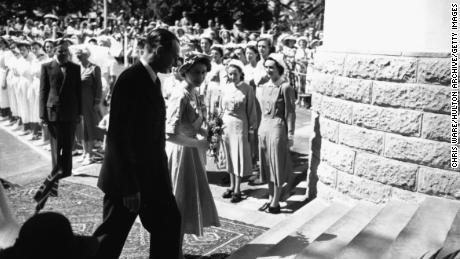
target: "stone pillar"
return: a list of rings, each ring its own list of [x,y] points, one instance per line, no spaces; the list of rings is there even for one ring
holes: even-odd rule
[[[314,134],[311,143],[311,161],[309,173],[309,194],[318,196],[329,197],[336,196],[367,200],[378,203],[394,198],[410,200],[421,198],[424,194],[460,199],[460,172],[450,168],[450,85],[451,1],[437,0],[327,0],[325,8],[324,33],[324,45],[315,56],[315,71],[311,76],[313,91],[312,102]]]

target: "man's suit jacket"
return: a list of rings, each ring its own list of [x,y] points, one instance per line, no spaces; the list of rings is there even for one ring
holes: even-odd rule
[[[39,114],[41,119],[48,122],[77,122],[82,114],[82,107],[80,66],[70,62],[65,63],[66,72],[63,73],[57,61],[54,60],[42,65],[41,72],[40,86],[39,107]]]
[[[110,196],[120,197],[141,192],[141,200],[161,199],[167,194],[171,196],[172,190],[165,149],[165,104],[161,91],[160,80],[153,81],[143,64],[138,62],[123,72],[119,77],[114,87],[111,102],[110,118],[105,155],[99,178],[98,185],[103,192]]]

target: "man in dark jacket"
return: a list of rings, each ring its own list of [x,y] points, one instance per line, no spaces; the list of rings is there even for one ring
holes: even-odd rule
[[[98,186],[105,193],[103,215],[103,222],[93,234],[101,241],[99,253],[95,258],[102,259],[118,258],[121,252],[129,232],[138,214],[143,225],[151,234],[157,237],[154,241],[151,237],[150,248],[150,258],[178,258],[180,249],[180,214],[172,192],[171,180],[169,174],[165,149],[165,105],[161,90],[161,85],[156,73],[168,71],[177,60],[179,53],[179,41],[175,35],[165,29],[155,29],[147,35],[144,53],[139,62],[128,68],[119,76],[113,90],[105,156],[99,177]]]
[[[53,196],[57,196],[57,180],[71,175],[72,167],[72,147],[74,142],[76,125],[81,119],[82,114],[81,105],[82,101],[81,96],[81,83],[80,66],[69,61],[69,53],[68,42],[65,40],[59,40],[56,45],[55,50],[55,59],[42,65],[41,72],[39,100],[39,115],[44,125],[47,125],[50,134],[50,138],[52,161],[52,170],[50,175],[37,193],[34,198],[40,204],[48,195]],[[48,187],[52,187],[50,191]]]

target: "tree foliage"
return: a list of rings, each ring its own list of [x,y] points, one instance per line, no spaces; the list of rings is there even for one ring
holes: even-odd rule
[[[64,15],[69,13],[73,13],[80,12],[84,13],[88,12],[93,5],[93,0],[77,0],[79,1],[71,0],[16,0],[0,0],[0,15],[3,17],[11,17],[11,15],[22,15],[30,17],[34,16],[38,13],[46,14],[52,12],[58,15]]]
[[[271,18],[271,13],[268,9],[268,4],[266,0],[209,0],[205,1],[201,0],[151,0],[149,6],[154,12],[157,17],[170,24],[174,24],[174,21],[180,19],[183,11],[187,11],[193,21],[197,22],[202,26],[207,26],[207,21],[216,17],[219,18],[220,23],[226,25],[227,28],[231,28],[232,23],[237,19],[241,18],[245,27],[249,29],[258,29],[262,21],[269,21]]]

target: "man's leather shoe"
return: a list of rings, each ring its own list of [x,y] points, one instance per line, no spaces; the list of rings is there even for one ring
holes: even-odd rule
[[[282,211],[280,211],[280,206],[278,205],[277,207],[273,207],[269,206],[268,211],[269,213],[274,214],[278,214]]]

